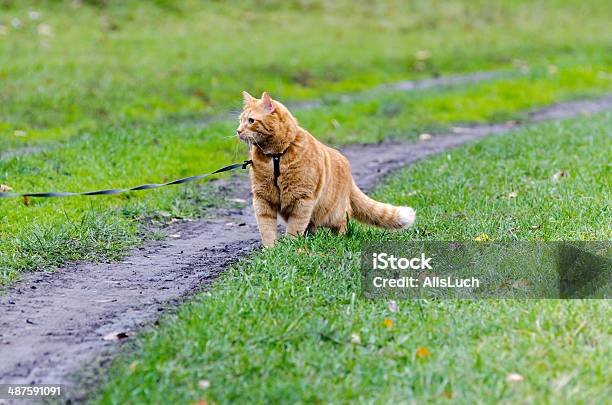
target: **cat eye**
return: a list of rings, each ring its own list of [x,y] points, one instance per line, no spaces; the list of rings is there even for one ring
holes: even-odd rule
[[[252,124],[256,121],[252,118],[248,118],[248,120],[247,120],[249,124]]]

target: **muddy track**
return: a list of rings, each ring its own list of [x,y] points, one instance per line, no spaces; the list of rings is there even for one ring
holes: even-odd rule
[[[249,204],[249,186],[245,176],[241,175],[222,181],[229,196],[246,200],[245,208],[223,210],[216,219],[180,223],[167,228],[167,240],[152,243],[131,253],[125,260],[117,263],[75,264],[52,273],[38,272],[27,274],[22,281],[0,296],[0,383],[64,383],[70,385],[72,399],[80,401],[85,393],[76,387],[74,373],[81,372],[84,365],[106,365],[117,350],[119,340],[107,340],[109,333],[126,332],[131,335],[157,319],[162,313],[194,292],[207,287],[226,266],[259,246],[257,230]],[[379,144],[350,146],[342,150],[352,162],[354,176],[361,188],[369,191],[389,172],[428,156],[485,136],[509,132],[522,124],[510,123],[454,128],[452,134],[436,135],[431,140],[413,143],[389,142]],[[612,109],[612,96],[597,100],[557,104],[529,114],[529,122],[573,117]]]

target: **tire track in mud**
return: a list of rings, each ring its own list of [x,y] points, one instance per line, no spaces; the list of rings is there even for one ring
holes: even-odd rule
[[[166,310],[173,307],[195,292],[206,288],[224,268],[260,246],[256,224],[249,203],[249,184],[245,175],[219,180],[222,192],[231,197],[248,201],[244,208],[223,209],[215,219],[177,223],[165,229],[168,239],[151,243],[134,251],[119,263],[76,263],[52,273],[35,272],[24,275],[24,279],[0,295],[0,383],[61,383],[69,385],[69,399],[78,401],[85,398],[87,386],[77,382],[78,373],[94,374],[107,365],[119,347],[118,341],[105,339],[110,333],[128,331],[132,333],[153,322]],[[351,162],[356,183],[367,192],[392,171],[426,157],[489,135],[507,133],[523,125],[515,122],[505,123],[454,128],[451,134],[435,135],[430,141],[414,142],[387,142],[371,145],[352,145],[342,150]],[[528,114],[528,122],[555,120],[612,110],[612,95],[598,100],[561,103]]]

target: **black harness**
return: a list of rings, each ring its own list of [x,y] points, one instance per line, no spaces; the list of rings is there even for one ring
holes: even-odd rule
[[[287,152],[288,148],[283,151],[283,152],[275,154],[269,154],[262,151],[263,154],[267,157],[268,157],[272,158],[273,166],[274,180],[274,184],[278,189],[278,185],[277,180],[281,173],[280,170],[280,158]]]

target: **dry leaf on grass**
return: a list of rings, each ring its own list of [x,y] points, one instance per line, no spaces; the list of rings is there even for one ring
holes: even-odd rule
[[[46,36],[50,36],[53,34],[53,30],[51,26],[48,24],[42,23],[37,26],[37,31],[39,35]]]
[[[431,51],[425,49],[423,50],[417,50],[414,55],[416,59],[421,61],[429,59],[431,56]]]
[[[569,177],[569,173],[565,171],[562,170],[557,172],[552,176],[552,180],[555,181],[559,181],[568,177]]]
[[[521,375],[517,373],[511,373],[506,376],[506,381],[512,383],[522,382],[524,379],[525,378]]]
[[[24,205],[29,206],[30,204],[30,198],[28,196],[24,196],[23,199]]]
[[[415,353],[417,357],[423,359],[427,357],[431,354],[430,350],[425,347],[422,346],[418,348],[417,349]]]
[[[489,235],[485,233],[483,233],[479,235],[473,240],[481,242],[489,241],[490,239]]]

